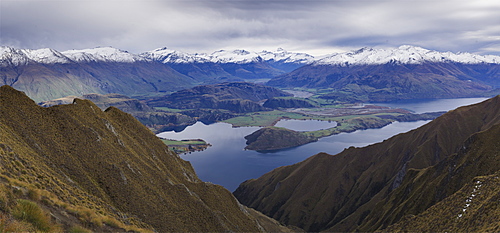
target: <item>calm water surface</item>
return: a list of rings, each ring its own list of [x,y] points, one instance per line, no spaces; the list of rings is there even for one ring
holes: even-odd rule
[[[294,148],[264,153],[253,151],[249,151],[242,149],[246,146],[244,137],[259,129],[259,127],[250,127],[232,128],[231,124],[219,123],[205,125],[200,122],[188,127],[183,132],[165,132],[157,135],[161,137],[173,139],[190,139],[201,138],[213,145],[206,150],[183,155],[180,157],[191,162],[199,177],[204,181],[222,185],[231,191],[235,190],[240,183],[248,179],[257,178],[277,167],[296,163],[320,152],[335,154],[350,146],[361,147],[382,141],[392,136],[422,126],[430,121],[420,121],[416,122],[396,122],[379,129],[362,130],[351,133],[344,133],[323,138],[318,141]],[[403,107],[417,113],[437,111],[447,111],[460,106],[480,102],[486,98],[469,98],[463,99],[429,100],[418,102],[403,103],[399,102],[379,104],[384,106],[397,107]],[[291,121],[299,124],[299,121]]]
[[[297,131],[313,131],[331,128],[337,126],[336,122],[325,121],[315,120],[304,120],[286,119],[282,119],[275,124],[276,127],[281,127]]]

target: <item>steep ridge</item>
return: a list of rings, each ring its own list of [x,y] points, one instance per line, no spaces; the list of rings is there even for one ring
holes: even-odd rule
[[[434,166],[419,170],[410,170],[399,188],[377,204],[365,218],[362,225],[358,227],[361,231],[365,229],[384,228],[389,224],[396,222],[402,217],[407,217],[389,229],[393,230],[426,231],[498,231],[500,227],[498,220],[500,215],[500,208],[496,205],[490,206],[492,202],[497,201],[500,193],[500,181],[498,177],[500,169],[498,138],[500,134],[500,124],[496,124],[487,130],[474,134],[466,140],[460,150]],[[347,220],[355,218],[350,216]],[[431,209],[427,209],[435,204]],[[496,226],[496,230],[491,228]]]
[[[495,97],[479,104],[458,108],[415,130],[395,136],[382,142],[363,148],[349,148],[336,155],[321,153],[311,157],[300,163],[275,169],[259,178],[242,183],[234,193],[240,202],[284,223],[297,226],[309,231],[349,231],[356,230],[358,225],[363,226],[359,230],[370,231],[394,223],[407,213],[402,210],[397,217],[382,219],[383,223],[374,223],[363,225],[371,211],[383,205],[383,200],[400,187],[409,173],[415,169],[424,169],[437,164],[446,159],[451,155],[460,151],[466,139],[475,133],[486,130],[500,122],[500,97]],[[443,195],[424,205],[425,208],[447,196]],[[412,214],[417,214],[425,210],[416,208]],[[382,217],[373,212],[371,220]]]
[[[4,204],[6,197],[16,195],[17,201],[36,195],[29,194],[38,192],[38,198],[31,198],[53,215],[62,226],[63,230],[67,231],[76,224],[80,224],[94,231],[126,231],[126,229],[115,226],[132,226],[160,232],[181,231],[207,232],[212,231],[281,231],[277,229],[263,229],[256,220],[237,201],[230,192],[220,186],[200,181],[190,164],[171,152],[155,135],[130,115],[112,107],[103,112],[90,101],[77,99],[71,104],[44,108],[38,106],[24,94],[8,86],[1,86],[0,91],[0,153],[1,167],[0,182],[4,190],[14,190],[0,196]],[[115,219],[119,224],[97,221],[103,217]],[[2,217],[10,212],[10,206],[1,205]],[[25,196],[17,190],[28,190]],[[85,214],[76,210],[86,209]],[[112,224],[116,228],[109,229]]]

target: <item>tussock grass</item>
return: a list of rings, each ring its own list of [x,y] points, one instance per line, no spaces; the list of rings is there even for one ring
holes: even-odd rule
[[[33,227],[37,230],[46,232],[50,231],[54,231],[59,227],[52,223],[51,222],[49,215],[44,212],[40,206],[34,202],[28,200],[22,199],[18,199],[16,205],[13,210],[13,217],[21,221],[25,221],[33,225]]]
[[[0,232],[29,232],[34,230],[30,225],[24,222],[21,222],[12,218],[4,213],[0,213]]]

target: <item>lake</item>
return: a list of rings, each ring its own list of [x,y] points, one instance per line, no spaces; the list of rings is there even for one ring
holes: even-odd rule
[[[304,160],[309,157],[320,152],[335,154],[350,146],[361,147],[382,141],[394,135],[412,130],[430,121],[418,121],[416,122],[395,122],[382,128],[362,130],[350,133],[343,133],[322,138],[318,141],[297,147],[264,153],[242,149],[246,146],[244,137],[259,129],[259,127],[246,127],[234,128],[228,123],[216,123],[208,125],[198,122],[180,132],[164,132],[157,135],[160,137],[180,140],[184,139],[194,139],[201,138],[213,145],[204,151],[180,155],[185,160],[190,161],[199,177],[204,181],[222,185],[231,191],[235,190],[239,184],[248,179],[257,178],[269,171],[280,166],[290,165]],[[459,99],[423,100],[405,103],[399,102],[378,104],[383,106],[404,108],[418,113],[436,111],[448,111],[460,106],[477,103],[487,98],[462,98]]]

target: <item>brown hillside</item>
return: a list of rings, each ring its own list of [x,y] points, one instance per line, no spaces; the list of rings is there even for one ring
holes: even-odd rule
[[[349,231],[356,230],[359,224],[363,224],[364,219],[377,204],[400,186],[409,170],[426,168],[438,164],[450,155],[459,151],[465,140],[475,133],[487,129],[496,124],[500,123],[500,97],[496,97],[482,103],[457,109],[447,113],[419,129],[395,136],[383,142],[363,148],[350,148],[336,155],[330,155],[322,153],[311,157],[303,162],[293,165],[276,169],[257,179],[244,182],[234,193],[242,203],[278,220],[283,223],[297,226],[309,231]],[[368,231],[375,230],[384,225],[389,225],[398,221],[401,215],[391,219],[387,219],[362,229]],[[418,209],[418,213],[426,209]],[[354,218],[348,216],[357,216],[354,222]]]
[[[0,148],[1,170],[0,181],[4,186],[5,193],[0,192],[0,204],[6,200],[31,199],[55,216],[64,229],[68,230],[76,224],[97,231],[125,231],[119,226],[132,226],[153,229],[160,232],[175,231],[259,231],[264,230],[237,201],[230,192],[220,186],[202,182],[197,177],[190,164],[171,152],[154,134],[130,115],[112,107],[103,112],[98,107],[88,100],[75,99],[73,104],[43,108],[38,106],[25,95],[8,86],[1,86],[0,91]],[[0,206],[1,212],[5,214],[14,213],[12,205]],[[30,191],[38,194],[38,198],[31,198]],[[98,219],[116,219],[112,221],[98,221]],[[29,190],[21,193],[15,190]],[[106,229],[111,225],[116,227],[112,229]]]
[[[385,205],[379,204],[367,218],[374,220],[370,215],[377,215],[381,220],[405,214],[405,218],[387,230],[391,231],[453,231],[498,232],[500,228],[500,206],[498,202],[500,198],[500,161],[497,156],[500,151],[498,140],[500,134],[500,123],[487,130],[474,135],[466,141],[461,150],[433,167],[417,171],[413,171],[406,176],[403,184],[388,197]],[[418,208],[425,208],[426,210],[419,214]],[[376,221],[364,223],[365,227]],[[427,209],[434,201],[438,203]],[[448,197],[441,201],[442,197]]]

